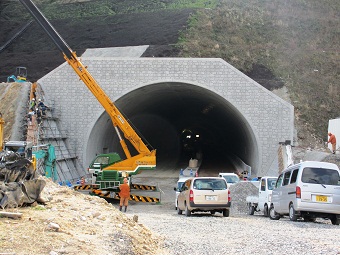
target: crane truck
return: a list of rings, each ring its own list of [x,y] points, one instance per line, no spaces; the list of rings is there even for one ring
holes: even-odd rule
[[[125,118],[119,110],[102,89],[83,64],[76,54],[67,44],[37,7],[31,0],[19,0],[47,34],[64,56],[64,58],[100,103],[110,117],[118,137],[126,158],[122,159],[117,153],[99,155],[90,165],[89,171],[92,175],[93,184],[97,185],[99,189],[109,191],[116,192],[124,177],[137,174],[142,170],[154,170],[156,166],[156,150],[145,144],[140,137]],[[120,132],[122,132],[126,138],[137,151],[137,155],[131,155],[127,145]]]

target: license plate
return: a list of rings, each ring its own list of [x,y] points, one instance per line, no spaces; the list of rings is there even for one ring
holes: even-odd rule
[[[206,200],[212,201],[216,201],[217,200],[217,196],[206,196]]]
[[[317,195],[316,196],[316,201],[319,202],[327,202],[327,196]]]

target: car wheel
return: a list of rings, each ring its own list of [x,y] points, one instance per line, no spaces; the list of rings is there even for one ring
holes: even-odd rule
[[[215,213],[215,211],[210,211],[210,212],[213,216]]]
[[[187,217],[191,215],[191,212],[188,208],[187,204],[185,204],[185,214]]]
[[[275,211],[273,206],[271,206],[269,210],[269,218],[272,220],[278,220],[280,219],[280,215],[275,212],[277,211]]]
[[[248,214],[250,215],[254,215],[255,209],[255,207],[250,204],[249,203],[248,210]]]
[[[223,217],[229,217],[230,211],[228,209],[224,209],[223,212]]]
[[[180,216],[182,214],[182,210],[177,206],[177,212]]]
[[[266,217],[270,216],[269,215],[268,205],[266,203],[264,206],[264,216]]]
[[[331,217],[331,223],[334,225],[339,225],[340,223],[340,215],[333,215],[335,216]]]
[[[291,221],[297,221],[297,214],[294,208],[292,202],[289,207],[289,217]]]

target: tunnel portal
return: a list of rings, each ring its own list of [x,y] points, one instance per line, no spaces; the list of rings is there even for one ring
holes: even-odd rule
[[[229,159],[236,156],[249,165],[257,165],[259,156],[255,137],[249,125],[239,111],[226,100],[212,91],[191,84],[168,82],[148,85],[126,94],[116,101],[117,106],[148,144],[157,150],[157,169],[167,170],[176,168],[178,169],[187,167],[190,159],[200,159],[201,165],[200,171],[213,170],[220,172],[232,172],[236,171]],[[93,134],[101,134],[88,136],[90,145],[86,154],[92,155],[96,153],[95,149],[102,146],[104,151],[114,151],[124,155],[108,114],[104,112],[94,126]]]
[[[201,156],[202,160],[201,169],[214,169],[218,172],[232,172],[235,161],[241,162],[251,169],[252,176],[262,176],[269,173],[276,174],[278,162],[277,153],[280,142],[293,141],[294,125],[294,107],[266,89],[223,60],[214,58],[150,58],[140,57],[148,46],[137,47],[92,49],[84,53],[81,60],[100,86],[150,146],[157,150],[157,169],[169,171],[187,166],[191,158]],[[101,95],[95,95],[82,83],[69,65],[64,63],[38,81],[47,105],[54,105],[59,116],[56,125],[61,129],[67,129],[67,140],[63,143],[77,155],[76,157],[85,170],[97,154],[116,151],[123,155],[110,119],[97,99]],[[69,176],[73,178],[72,170],[68,170]]]

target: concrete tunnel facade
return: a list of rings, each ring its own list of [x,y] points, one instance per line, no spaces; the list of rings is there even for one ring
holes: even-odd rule
[[[157,149],[157,169],[172,170],[188,164],[190,158],[202,157],[202,168],[217,168],[219,172],[230,172],[230,158],[238,158],[251,168],[252,176],[262,176],[274,170],[277,163],[277,151],[279,143],[288,140],[293,141],[294,117],[294,107],[275,95],[221,59],[164,58],[116,57],[105,56],[95,57],[84,54],[82,60],[98,83],[139,133],[153,148]],[[76,144],[76,154],[85,169],[96,155],[105,152],[116,151],[123,155],[110,118],[94,96],[80,80],[69,65],[65,63],[38,81],[43,92],[46,105],[53,101],[54,108],[60,112],[59,127],[67,130],[69,144]]]

